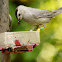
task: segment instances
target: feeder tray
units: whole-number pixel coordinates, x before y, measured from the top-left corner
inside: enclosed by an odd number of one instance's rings
[[[23,53],[28,51],[32,51],[34,47],[40,44],[40,32],[38,31],[21,31],[19,32],[5,32],[0,34],[0,51],[2,51],[2,53]]]

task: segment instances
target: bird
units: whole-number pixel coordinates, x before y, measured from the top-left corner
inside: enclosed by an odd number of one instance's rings
[[[19,26],[20,24],[20,20],[22,19],[26,22],[32,25],[34,25],[38,26],[34,29],[31,30],[34,31],[34,30],[39,28],[39,25],[43,25],[44,29],[46,27],[46,23],[49,23],[51,19],[55,17],[57,15],[61,13],[62,13],[62,7],[58,8],[60,9],[50,11],[48,10],[40,9],[29,7],[23,5],[19,5],[15,10],[15,15],[18,21]]]
[[[11,32],[12,24],[12,18],[10,14],[9,15],[9,26]]]

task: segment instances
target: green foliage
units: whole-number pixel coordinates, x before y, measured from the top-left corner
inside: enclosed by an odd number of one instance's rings
[[[62,60],[60,61],[59,58],[62,59],[62,58],[61,56],[60,58],[58,54],[60,53],[58,51],[62,50],[62,45],[61,47],[62,43],[62,14],[60,14],[58,15],[50,21],[51,22],[46,24],[47,27],[45,29],[41,30],[40,35],[40,41],[41,41],[39,46],[38,46],[35,48],[34,49],[32,52],[29,52],[21,54],[14,54],[10,55],[12,56],[12,62],[18,62],[16,61],[21,62],[37,62],[35,61],[40,62],[48,62],[48,60],[42,59],[42,57],[40,53],[42,53],[43,49],[43,46],[45,42],[47,46],[48,46],[47,42],[48,43],[54,47],[55,49],[56,47],[56,52],[57,50],[56,55],[53,51],[54,56],[53,54],[53,58],[49,58],[51,59],[51,62],[57,62],[62,62]],[[15,12],[15,10],[18,5],[10,1],[9,2],[9,12],[12,17],[12,31],[27,31],[31,29],[32,27],[33,26],[27,23],[23,20],[21,20],[21,24],[19,25],[18,26],[17,20],[14,14]],[[57,9],[62,6],[62,0],[35,0],[35,2],[30,3],[32,4],[27,3],[28,6],[31,7],[43,9],[49,10],[53,10]],[[48,52],[47,55],[49,56]],[[47,57],[46,55],[45,59]],[[46,46],[45,47],[46,49]],[[40,59],[37,59],[38,58]]]

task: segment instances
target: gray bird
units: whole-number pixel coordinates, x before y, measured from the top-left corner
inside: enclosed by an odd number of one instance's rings
[[[10,14],[9,15],[9,26],[11,32],[12,24],[12,18]]]
[[[17,7],[15,11],[15,15],[18,20],[18,24],[20,24],[20,20],[22,19],[28,23],[34,25],[35,25],[37,26],[36,30],[39,26],[39,25],[43,25],[45,28],[46,25],[45,24],[49,22],[50,22],[51,19],[56,15],[60,13],[62,13],[62,7],[56,10],[51,11],[42,9],[38,9],[25,6],[21,5]],[[33,30],[34,30],[34,29],[33,28]]]

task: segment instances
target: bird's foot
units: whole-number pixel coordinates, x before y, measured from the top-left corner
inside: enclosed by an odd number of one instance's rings
[[[44,25],[43,23],[43,27],[38,28],[37,31],[39,31],[46,27],[45,23]]]
[[[33,31],[33,29],[29,30],[32,31]]]
[[[43,29],[44,28],[46,27],[41,27],[36,30],[39,31]]]

